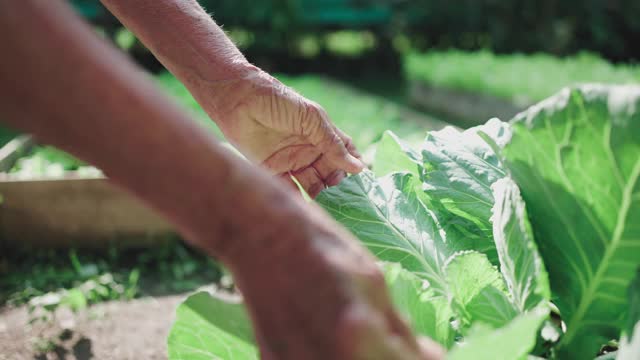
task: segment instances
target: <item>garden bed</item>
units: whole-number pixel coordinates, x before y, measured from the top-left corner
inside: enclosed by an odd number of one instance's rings
[[[0,149],[0,170],[0,193],[2,197],[0,208],[0,242],[8,246],[21,245],[56,247],[103,247],[107,244],[111,243],[121,246],[145,246],[157,240],[160,235],[171,233],[172,229],[168,223],[128,194],[113,185],[98,171],[65,170],[62,166],[58,167],[55,175],[44,173],[27,176],[19,171],[11,172],[20,158],[29,153],[34,146],[34,142],[27,136],[20,136]]]

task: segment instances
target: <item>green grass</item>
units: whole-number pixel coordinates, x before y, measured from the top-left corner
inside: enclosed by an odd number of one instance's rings
[[[26,249],[6,248],[0,254],[0,309],[3,304],[18,305],[26,303],[34,297],[76,289],[87,292],[87,287],[94,282],[103,286],[96,294],[87,294],[91,303],[150,295],[190,291],[203,285],[218,282],[222,274],[220,267],[210,258],[204,254],[188,247],[176,239],[170,239],[153,248],[144,250],[138,249],[125,250],[113,248],[106,250]]]
[[[282,82],[298,91],[304,96],[322,105],[336,125],[352,137],[357,148],[363,149],[377,141],[385,130],[390,129],[401,137],[424,136],[426,125],[422,125],[417,122],[406,121],[401,107],[381,97],[371,95],[323,78],[315,75],[292,76],[276,75]],[[166,73],[158,76],[158,81],[162,88],[180,103],[191,111],[195,119],[209,129],[219,135],[219,130],[207,116],[183,85],[170,74]]]
[[[405,69],[409,79],[422,81],[431,85],[486,94],[509,99],[521,105],[541,100],[553,94],[565,86],[589,82],[612,83],[627,83],[640,82],[640,65],[613,65],[594,54],[584,53],[565,58],[560,58],[544,54],[525,55],[521,54],[505,55],[496,55],[488,51],[467,52],[455,51],[431,52],[424,54],[410,53],[405,58]]]

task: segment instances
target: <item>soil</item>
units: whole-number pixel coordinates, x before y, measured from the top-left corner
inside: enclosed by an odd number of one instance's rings
[[[7,308],[0,309],[0,360],[21,360],[25,359],[52,360],[78,360],[97,359],[112,360],[147,359],[151,360],[166,359],[166,338],[173,322],[176,307],[188,294],[157,297],[148,297],[125,302],[115,301],[94,305],[75,314],[63,309],[57,312],[55,321],[28,325],[29,317],[26,306],[11,309]],[[37,351],[37,342],[49,345],[47,352]]]

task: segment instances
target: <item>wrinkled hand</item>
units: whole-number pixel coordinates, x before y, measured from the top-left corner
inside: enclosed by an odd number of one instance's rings
[[[244,296],[253,318],[256,335],[261,351],[261,358],[267,360],[331,359],[352,360],[432,360],[444,359],[444,351],[438,344],[426,339],[418,341],[393,309],[384,280],[373,257],[348,233],[335,225],[313,204],[310,212],[288,207],[278,200],[282,214],[276,218],[269,218],[269,232],[274,238],[267,241],[269,247],[243,248],[233,263],[234,277]],[[246,257],[257,250],[261,256]]]
[[[216,110],[219,125],[228,140],[241,150],[250,159],[261,164],[290,184],[295,186],[290,177],[294,176],[311,197],[315,197],[324,187],[336,185],[349,173],[358,173],[365,167],[350,138],[331,123],[326,112],[317,104],[306,99],[271,76],[255,67],[250,66],[249,70],[244,72],[240,80],[232,81],[220,87]]]

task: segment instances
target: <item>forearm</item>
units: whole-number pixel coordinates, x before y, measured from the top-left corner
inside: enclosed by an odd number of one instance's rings
[[[142,41],[167,69],[171,71],[190,91],[205,110],[214,120],[219,121],[232,105],[227,103],[240,97],[246,91],[238,81],[257,72],[257,68],[249,64],[241,53],[209,15],[203,10],[196,0],[101,0],[104,5],[130,30]],[[220,100],[224,96],[224,103]]]
[[[0,2],[0,38],[5,50],[0,58],[0,118],[17,128],[33,133],[40,139],[60,147],[103,169],[110,178],[133,193],[174,222],[187,237],[209,252],[221,256],[238,243],[268,238],[260,224],[273,221],[272,217],[289,211],[284,205],[269,212],[265,211],[269,203],[294,204],[269,176],[224,151],[210,136],[193,122],[175,105],[155,89],[151,80],[122,56],[92,34],[88,26],[81,22],[62,1],[30,1]],[[253,221],[257,227],[245,226]]]
[[[98,39],[64,2],[39,0],[0,1],[0,40],[4,51],[0,59],[0,118],[99,167],[113,180],[168,218],[191,242],[221,259],[233,272],[237,283],[243,291],[263,357],[274,359],[357,359],[370,343],[387,343],[390,353],[406,356],[418,352],[414,338],[393,311],[384,287],[384,280],[371,257],[342,229],[336,225],[323,213],[286,190],[264,172],[226,152],[175,105],[155,89],[151,80],[137,69],[123,56]],[[406,358],[390,354],[387,358]]]

